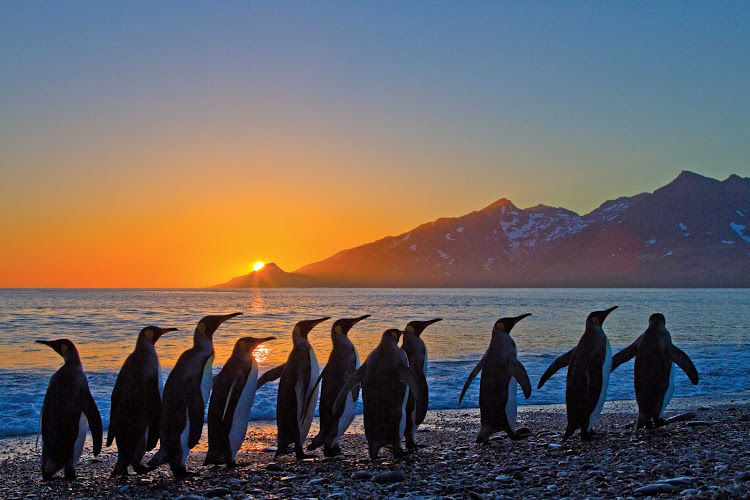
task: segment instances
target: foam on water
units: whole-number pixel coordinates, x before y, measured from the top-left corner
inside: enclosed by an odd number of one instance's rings
[[[296,321],[326,314],[335,317],[352,317],[367,313],[374,316],[356,326],[349,335],[364,358],[378,344],[382,331],[391,326],[403,327],[409,320],[442,317],[446,320],[430,327],[422,336],[431,355],[428,376],[431,409],[455,408],[464,381],[486,348],[495,319],[531,311],[534,315],[519,323],[513,331],[521,362],[525,365],[534,388],[528,401],[518,392],[518,405],[564,403],[565,369],[550,379],[540,391],[535,388],[541,375],[554,358],[573,347],[581,334],[584,320],[589,311],[619,305],[604,325],[615,353],[630,344],[645,328],[649,314],[658,311],[664,313],[675,343],[691,356],[702,378],[696,387],[677,366],[675,396],[738,392],[750,386],[750,357],[744,355],[750,330],[750,320],[741,313],[750,301],[749,290],[325,290],[159,291],[143,290],[0,290],[0,345],[3,354],[0,369],[0,436],[36,433],[43,397],[50,377],[63,361],[50,348],[33,343],[35,339],[70,338],[78,346],[93,394],[106,427],[109,420],[110,394],[122,361],[132,350],[138,330],[148,324],[180,327],[180,331],[165,335],[156,345],[166,377],[181,352],[190,346],[193,328],[203,314],[245,311],[247,315],[229,321],[216,332],[214,373],[218,373],[238,337],[276,335],[279,339],[261,346],[256,354],[261,373],[285,361],[291,347],[291,330]],[[612,372],[607,400],[633,400],[633,361]],[[259,389],[250,416],[254,419],[274,419],[277,382]],[[309,334],[322,365],[327,359],[330,349],[330,321]],[[464,397],[462,407],[478,406],[479,376]]]

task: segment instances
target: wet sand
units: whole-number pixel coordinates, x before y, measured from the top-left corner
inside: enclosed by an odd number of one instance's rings
[[[116,458],[116,448],[105,448],[98,458],[93,458],[89,441],[78,466],[78,480],[69,484],[58,478],[45,484],[40,477],[40,449],[35,449],[35,435],[0,439],[0,498],[194,498],[329,498],[442,497],[446,498],[599,497],[609,498],[651,495],[687,498],[750,498],[750,392],[736,394],[673,399],[668,416],[688,410],[698,413],[693,423],[681,422],[634,437],[635,402],[608,402],[595,428],[606,434],[587,444],[576,436],[562,444],[559,439],[566,423],[563,405],[519,407],[519,426],[528,426],[534,434],[528,439],[515,442],[498,433],[487,446],[474,444],[479,425],[479,409],[429,411],[417,440],[426,447],[395,461],[389,450],[381,450],[381,460],[369,462],[360,415],[340,442],[347,456],[334,460],[319,458],[296,462],[290,455],[274,461],[275,422],[251,422],[246,441],[237,459],[247,465],[232,469],[201,466],[207,446],[205,428],[202,441],[190,454],[187,467],[200,475],[184,480],[173,480],[167,466],[142,476],[131,475],[128,479],[108,479]],[[315,420],[310,436],[318,432]],[[638,489],[659,484],[648,491]]]

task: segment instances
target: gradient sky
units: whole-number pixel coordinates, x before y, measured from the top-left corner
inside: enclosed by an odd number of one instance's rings
[[[733,173],[750,176],[750,2],[188,2],[61,2],[3,1],[0,12],[0,287],[184,287],[209,285],[249,271],[254,260],[274,261],[287,271],[326,257],[339,250],[398,233],[442,216],[459,216],[506,196],[521,208],[541,203],[587,212],[608,199],[655,189],[687,169],[722,179]]]

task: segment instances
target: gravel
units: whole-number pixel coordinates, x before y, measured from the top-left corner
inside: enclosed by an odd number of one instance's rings
[[[608,403],[595,428],[605,434],[586,444],[576,436],[561,444],[560,433],[565,427],[564,406],[519,407],[519,424],[531,428],[532,434],[527,440],[513,441],[501,435],[484,446],[473,443],[479,428],[479,413],[477,409],[430,411],[417,440],[426,447],[395,460],[389,450],[382,450],[378,461],[369,462],[360,415],[339,443],[347,455],[340,459],[296,462],[291,455],[274,460],[275,425],[268,422],[252,422],[244,446],[236,460],[243,465],[231,469],[201,466],[206,450],[205,436],[188,458],[188,469],[199,475],[182,480],[174,480],[166,466],[141,476],[132,475],[125,479],[108,479],[116,458],[115,448],[107,448],[94,460],[88,442],[78,467],[78,480],[69,484],[58,478],[45,484],[40,477],[40,450],[34,447],[35,436],[0,438],[0,498],[216,498],[231,499],[258,498],[388,498],[409,496],[483,499],[528,497],[560,498],[656,496],[674,498],[750,498],[750,396],[735,397],[682,399],[672,406],[698,411],[697,420],[711,424],[695,426],[684,421],[650,432],[633,433],[634,407],[632,402]]]

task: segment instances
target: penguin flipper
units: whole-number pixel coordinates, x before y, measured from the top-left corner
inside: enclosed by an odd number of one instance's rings
[[[527,399],[530,397],[532,390],[530,381],[528,375],[524,366],[516,359],[515,362],[511,363],[511,372],[513,376],[522,388],[525,398]]]
[[[116,381],[111,397],[110,421],[107,436],[106,446],[109,447],[117,435],[120,421],[120,407],[123,383],[122,378],[122,374],[119,374]]]
[[[640,344],[642,337],[641,336],[629,346],[619,352],[613,356],[612,360],[612,364],[611,371],[614,371],[617,367],[633,358],[637,354],[637,350]]]
[[[460,407],[461,402],[472,381],[482,369],[485,362],[485,357],[484,355],[473,369],[469,375],[464,385],[458,401],[458,406]]]
[[[95,457],[101,452],[103,437],[103,427],[100,412],[87,386],[83,395],[82,410],[88,421],[88,424],[91,432],[93,444],[93,453]]]
[[[419,385],[419,381],[417,376],[413,369],[412,369],[407,365],[401,365],[399,368],[399,380],[407,385],[414,397],[415,401],[419,399],[420,390]]]
[[[286,363],[278,366],[265,372],[264,374],[260,376],[258,380],[258,384],[256,390],[258,389],[267,383],[279,379],[281,376],[285,367]]]
[[[348,378],[338,394],[333,406],[333,416],[340,416],[343,410],[346,398],[352,389],[363,381],[366,369],[366,361]]]
[[[538,384],[538,389],[542,387],[547,380],[558,371],[562,368],[569,365],[573,355],[575,348],[557,358],[548,368],[544,373],[541,378]]]
[[[155,377],[147,382],[148,385],[146,406],[146,410],[149,416],[148,421],[148,438],[146,447],[146,451],[152,450],[156,445],[159,439],[160,433],[161,403],[161,396],[158,387],[158,378]]]
[[[667,348],[665,353],[668,359],[669,359],[680,367],[688,376],[693,385],[697,385],[699,381],[699,376],[697,370],[688,355],[671,343]]]
[[[199,385],[195,384],[195,386],[188,394],[186,400],[189,423],[188,448],[193,448],[200,440],[204,422],[204,404],[202,395]]]
[[[304,410],[303,415],[306,415],[309,410],[310,403],[315,404],[312,397],[314,393],[315,389],[321,381],[329,365],[327,365],[321,372],[313,385],[311,389],[309,389],[309,394],[306,398],[304,406]]]

